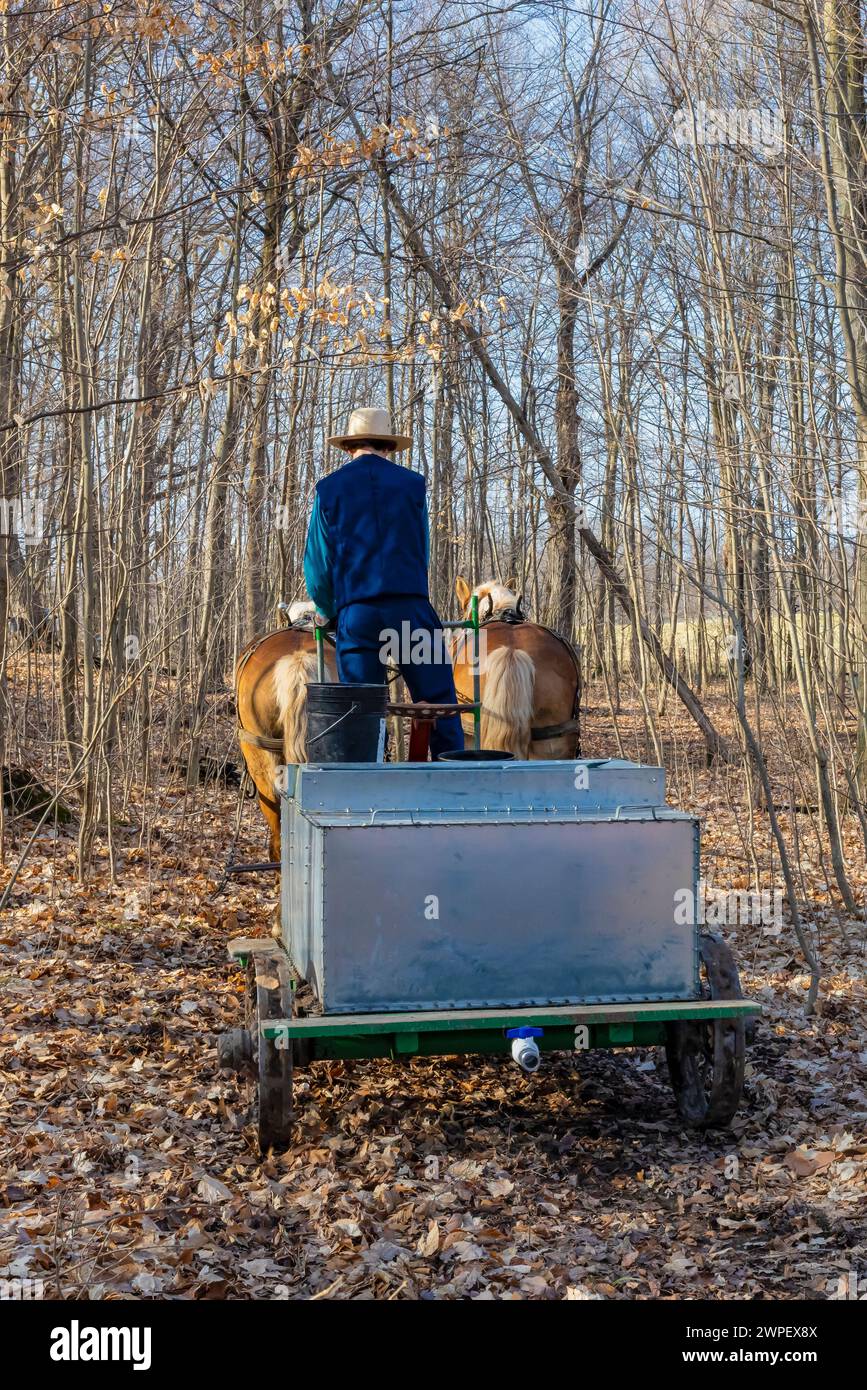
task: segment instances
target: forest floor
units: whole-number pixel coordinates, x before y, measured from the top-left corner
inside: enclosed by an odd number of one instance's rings
[[[507,1060],[454,1059],[320,1064],[296,1076],[297,1140],[288,1153],[260,1160],[241,1090],[215,1066],[214,1034],[241,1021],[243,980],[224,950],[233,934],[268,935],[275,892],[270,878],[247,879],[212,897],[233,840],[238,791],[211,785],[190,796],[167,780],[143,830],[134,803],[116,837],[115,875],[101,840],[86,884],[75,881],[75,827],[38,835],[0,925],[3,1014],[0,1029],[0,1279],[31,1279],[42,1296],[55,1298],[614,1299],[819,1299],[867,1294],[867,990],[864,922],[846,921],[835,908],[824,862],[805,828],[798,865],[804,906],[821,951],[823,976],[818,1013],[805,1018],[807,972],[790,927],[722,927],[740,957],[742,984],[765,1009],[749,1059],[745,1103],[729,1132],[687,1132],[677,1118],[660,1050],[560,1055],[527,1079]],[[703,769],[692,728],[671,710],[670,798],[702,814],[705,873],[718,885],[737,889],[751,884],[751,842],[763,873],[769,841],[766,814],[747,811],[743,786]],[[594,756],[616,752],[609,716],[600,704],[584,718],[584,748]],[[264,858],[265,837],[254,805],[245,806],[236,858]],[[847,819],[845,848],[854,886],[862,902],[867,871],[854,817]],[[638,709],[624,708],[620,723],[626,755],[654,761],[639,735]],[[5,883],[33,826],[23,821],[7,827]],[[707,703],[724,726],[723,701]]]

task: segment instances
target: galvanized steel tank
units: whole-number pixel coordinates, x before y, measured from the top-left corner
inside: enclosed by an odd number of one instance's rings
[[[469,764],[337,764],[290,767],[282,800],[282,931],[284,944],[296,971],[312,985],[326,1013],[348,1013],[686,999],[699,995],[698,926],[674,909],[686,891],[698,895],[699,831],[696,818],[665,806],[664,770],[617,759]]]

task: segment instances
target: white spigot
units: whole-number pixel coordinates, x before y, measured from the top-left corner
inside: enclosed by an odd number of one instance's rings
[[[513,1040],[511,1051],[514,1060],[522,1070],[529,1074],[535,1073],[539,1068],[541,1061],[541,1055],[535,1037],[517,1037]]]

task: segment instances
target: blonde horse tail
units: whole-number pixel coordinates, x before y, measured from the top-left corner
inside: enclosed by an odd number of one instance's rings
[[[487,656],[484,665],[484,685],[481,719],[481,743],[483,748],[510,751],[517,759],[529,759],[535,688],[535,664],[526,652],[505,646],[498,648]]]
[[[317,659],[313,652],[301,651],[281,657],[275,664],[273,672],[273,688],[283,735],[284,759],[286,763],[302,763],[306,761],[306,743],[308,726],[306,684],[317,679]]]

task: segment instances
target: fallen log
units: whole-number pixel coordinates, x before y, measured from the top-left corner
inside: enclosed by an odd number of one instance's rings
[[[73,820],[73,812],[62,802],[54,799],[54,793],[43,785],[33,773],[22,767],[14,765],[3,765],[0,769],[0,780],[4,805],[13,816],[38,819],[50,803],[54,802],[52,814],[58,822],[65,824]]]

